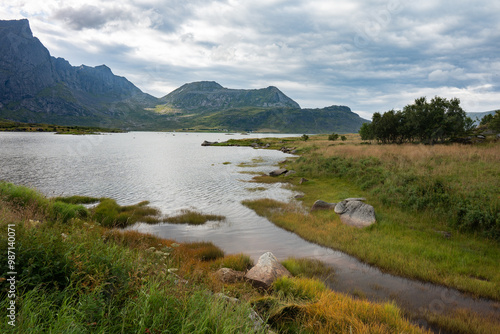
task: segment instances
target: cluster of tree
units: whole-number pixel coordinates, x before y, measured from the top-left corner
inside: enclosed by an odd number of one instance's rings
[[[361,136],[362,140],[376,140],[383,143],[390,143],[419,142],[432,144],[436,142],[443,142],[446,140],[466,136],[474,127],[473,120],[467,116],[465,112],[460,106],[460,100],[456,98],[449,100],[439,97],[433,98],[430,102],[424,97],[415,100],[415,103],[405,106],[402,111],[389,110],[383,114],[375,113],[372,118],[372,123],[364,123],[359,132]]]
[[[340,135],[335,133],[333,133],[328,136],[328,140],[333,141],[337,140],[338,139]],[[348,140],[347,139],[347,137],[343,135],[340,137],[342,141]]]
[[[496,110],[494,116],[493,114],[489,114],[483,117],[480,122],[480,125],[497,132],[500,132],[500,110]]]

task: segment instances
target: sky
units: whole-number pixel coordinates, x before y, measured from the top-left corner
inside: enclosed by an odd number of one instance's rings
[[[500,109],[500,1],[424,0],[122,0],[70,0],[0,0],[0,19],[29,19],[32,32],[49,50],[52,56],[65,58],[74,66],[84,65],[93,66],[105,64],[117,75],[124,76],[145,92],[157,97],[162,97],[185,83],[197,81],[215,81],[227,88],[252,89],[275,86],[300,104],[302,108],[320,108],[332,105],[346,105],[362,117],[370,120],[373,113],[402,108],[420,97],[460,98],[463,109],[471,113]]]

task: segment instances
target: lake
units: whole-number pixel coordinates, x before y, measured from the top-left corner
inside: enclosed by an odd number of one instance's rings
[[[207,213],[226,216],[226,220],[222,222],[210,222],[203,226],[176,225],[164,223],[155,225],[137,224],[131,228],[181,242],[188,241],[211,241],[228,253],[246,253],[255,260],[266,251],[270,251],[282,260],[290,256],[317,258],[334,267],[336,276],[326,281],[333,290],[351,293],[355,291],[361,292],[373,300],[395,300],[401,307],[417,312],[431,311],[442,312],[457,308],[468,308],[481,312],[498,312],[495,304],[485,300],[474,300],[454,290],[389,275],[362,263],[346,254],[310,243],[291,233],[277,227],[241,204],[245,199],[270,198],[282,201],[293,201],[296,194],[282,184],[262,184],[249,182],[253,176],[251,172],[269,172],[276,168],[277,163],[292,155],[272,150],[258,150],[247,147],[201,147],[203,141],[219,141],[250,137],[245,135],[229,135],[214,133],[167,133],[137,132],[81,136],[46,133],[0,133],[0,179],[36,188],[47,196],[60,196],[81,195],[112,198],[122,205],[134,204],[146,200],[166,215],[173,215],[184,209],[192,209]],[[252,138],[271,136],[251,134]],[[283,137],[288,135],[271,135],[275,137]]]

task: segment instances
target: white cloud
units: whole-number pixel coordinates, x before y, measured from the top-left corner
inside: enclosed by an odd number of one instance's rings
[[[472,3],[461,1],[451,4],[443,0],[425,0],[414,2],[403,0],[352,1],[308,0],[261,0],[247,1],[225,0],[129,0],[115,1],[93,0],[80,1],[72,0],[14,0],[0,7],[0,17],[7,19],[27,17],[34,33],[55,56],[64,57],[74,65],[86,64],[93,66],[105,63],[117,74],[126,77],[143,90],[157,96],[162,96],[186,82],[204,80],[215,80],[227,87],[242,88],[256,88],[275,85],[304,107],[322,107],[334,104],[347,105],[365,115],[404,106],[420,96],[459,97],[470,112],[500,108],[498,80],[500,72],[500,4],[483,0]]]

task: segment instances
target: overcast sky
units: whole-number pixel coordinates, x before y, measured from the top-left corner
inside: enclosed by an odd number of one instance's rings
[[[187,0],[70,0],[0,0],[0,19],[29,19],[32,31],[55,57],[63,57],[75,66],[82,64],[93,66],[105,64],[116,74],[127,78],[145,92],[160,98],[185,83],[204,80],[216,81],[225,87],[251,89],[275,85],[304,108],[319,108],[332,105],[346,105],[363,117],[370,119],[372,113],[401,108],[422,96],[459,97],[466,112],[487,111],[500,108],[500,1],[422,0]]]

